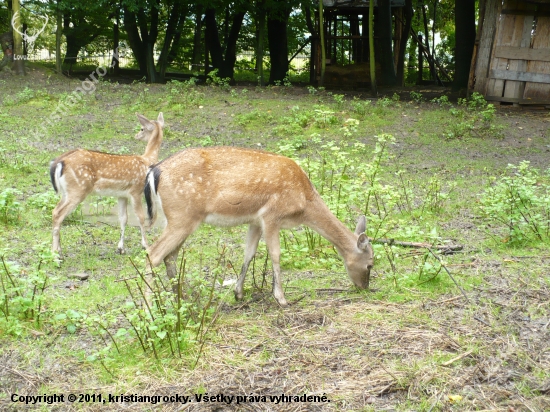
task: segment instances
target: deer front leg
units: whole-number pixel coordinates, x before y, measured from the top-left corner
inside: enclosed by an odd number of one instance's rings
[[[142,204],[141,199],[141,192],[137,195],[133,195],[131,199],[132,204],[135,214],[138,219],[141,233],[141,241],[142,247],[146,249],[148,246],[146,237],[145,220],[145,215]]]
[[[279,232],[278,228],[265,228],[264,235],[268,250],[271,257],[273,269],[273,294],[279,305],[283,307],[287,306],[287,302],[285,298],[281,283],[280,264],[280,249]]]
[[[245,249],[245,253],[244,262],[242,266],[241,271],[234,290],[235,298],[237,300],[243,300],[243,288],[246,275],[249,265],[255,255],[261,235],[261,228],[262,227],[250,224],[248,231]]]
[[[125,229],[127,222],[128,218],[127,213],[127,207],[128,199],[125,197],[118,198],[119,219],[121,231],[121,234],[117,249],[117,253],[124,254],[124,237]]]

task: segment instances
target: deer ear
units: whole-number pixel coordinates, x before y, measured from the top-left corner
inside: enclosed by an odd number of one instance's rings
[[[370,243],[369,238],[363,233],[359,235],[357,242],[357,247],[361,250],[366,251]]]
[[[139,121],[143,127],[149,131],[155,130],[154,129],[154,125],[146,118],[142,115],[138,114],[136,114],[138,118]]]
[[[161,129],[164,125],[164,121],[163,114],[164,113],[160,112],[157,119],[157,123],[161,126]]]
[[[359,217],[357,225],[355,230],[355,234],[359,235],[365,232],[366,230],[366,220],[364,215]]]

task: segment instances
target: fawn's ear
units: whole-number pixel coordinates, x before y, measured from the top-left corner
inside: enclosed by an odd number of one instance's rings
[[[164,113],[160,112],[157,119],[157,123],[159,124],[161,128],[164,126],[164,121],[163,114]]]
[[[153,131],[154,129],[154,124],[141,114],[136,114],[141,125],[148,131]]]
[[[366,232],[366,219],[364,215],[359,217],[357,225],[355,229],[355,234],[359,235]]]
[[[370,244],[369,238],[363,233],[361,233],[358,238],[357,243],[357,247],[361,250],[365,251],[369,248],[368,247]]]

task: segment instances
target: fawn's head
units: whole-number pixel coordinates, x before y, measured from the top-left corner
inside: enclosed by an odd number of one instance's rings
[[[136,114],[141,125],[140,131],[135,135],[135,139],[147,142],[149,141],[155,130],[157,124],[160,128],[164,128],[164,121],[163,114],[164,113],[160,112],[156,121],[152,121],[148,119],[142,115]]]
[[[366,289],[369,287],[370,273],[374,263],[374,254],[372,245],[365,233],[366,227],[366,220],[364,216],[361,216],[358,222],[354,233],[357,237],[356,249],[355,249],[354,253],[350,253],[345,260],[345,264],[347,272],[353,283],[358,287],[362,289]]]

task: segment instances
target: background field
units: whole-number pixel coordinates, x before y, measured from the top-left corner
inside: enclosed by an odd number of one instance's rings
[[[550,409],[550,356],[549,191],[550,119],[549,113],[494,109],[479,99],[449,103],[443,92],[429,96],[421,88],[372,100],[363,95],[288,86],[263,88],[230,86],[213,78],[209,86],[177,83],[162,85],[100,83],[38,137],[33,133],[81,83],[31,68],[28,78],[1,77],[0,116],[0,247],[2,288],[0,292],[0,410],[316,410],[399,411],[494,410],[541,411]],[[133,139],[138,127],[136,112],[153,119],[163,111],[166,125],[160,159],[190,146],[234,145],[280,152],[299,161],[335,214],[351,229],[359,215],[366,212],[370,238],[394,240],[393,245],[375,243],[376,262],[369,292],[354,289],[334,248],[310,231],[298,228],[281,234],[284,288],[290,307],[281,309],[271,295],[271,270],[263,241],[246,281],[244,302],[235,302],[231,288],[221,283],[235,278],[242,262],[245,227],[226,229],[203,226],[185,243],[186,283],[189,288],[188,328],[177,346],[163,332],[176,333],[166,324],[151,339],[156,350],[145,349],[123,313],[137,310],[123,278],[136,293],[135,279],[145,265],[137,227],[127,228],[126,255],[115,254],[119,233],[113,199],[91,199],[62,224],[61,235],[65,259],[59,266],[51,255],[51,211],[57,200],[49,183],[48,164],[57,155],[78,147],[123,154],[144,152],[144,144]],[[22,406],[10,402],[10,394],[72,393],[94,394],[278,395],[327,394],[328,403],[242,403],[238,406],[206,403],[147,405],[137,403]],[[429,249],[403,247],[397,242],[415,242],[433,246]],[[149,243],[160,234],[159,226],[148,232]],[[453,254],[443,247],[463,246]],[[449,271],[465,294],[452,282]]]

